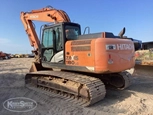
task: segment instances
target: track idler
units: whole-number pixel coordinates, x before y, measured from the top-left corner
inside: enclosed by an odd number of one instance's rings
[[[130,86],[132,81],[131,82],[131,77],[132,77],[130,73],[126,71],[123,71],[123,72],[111,74],[109,77],[109,80],[107,81],[109,86],[114,89],[124,90],[126,88]]]

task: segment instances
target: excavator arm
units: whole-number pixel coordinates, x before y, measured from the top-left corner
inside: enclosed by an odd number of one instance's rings
[[[21,13],[20,17],[23,24],[26,32],[29,38],[31,46],[34,47],[34,52],[38,54],[38,50],[40,45],[40,41],[39,40],[36,32],[32,21],[35,21],[50,22],[56,23],[61,22],[70,22],[70,18],[69,17],[65,11],[56,9],[52,7],[47,7],[45,8],[40,9],[36,10],[32,10],[31,12],[21,12]]]

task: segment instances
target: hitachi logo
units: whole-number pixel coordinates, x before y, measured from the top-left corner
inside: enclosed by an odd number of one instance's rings
[[[31,15],[30,18],[38,18],[40,16],[36,15]]]
[[[132,44],[117,44],[117,49],[120,50],[130,50],[134,49],[134,45]]]

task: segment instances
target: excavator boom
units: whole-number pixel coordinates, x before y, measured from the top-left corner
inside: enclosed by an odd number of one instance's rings
[[[34,47],[35,51],[37,51],[38,50],[40,45],[40,41],[39,40],[33,24],[32,21],[36,21],[49,22],[55,23],[64,22],[70,22],[70,19],[68,15],[62,10],[55,9],[52,7],[47,7],[45,8],[40,9],[36,10],[32,10],[31,12],[21,12],[21,13],[20,17],[23,24],[26,32],[29,38],[31,46]]]

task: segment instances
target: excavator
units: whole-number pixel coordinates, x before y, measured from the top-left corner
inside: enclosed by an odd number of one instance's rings
[[[31,67],[29,71],[25,77],[25,84],[28,88],[39,91],[46,92],[49,94],[53,93],[67,99],[67,100],[71,100],[76,104],[84,106],[89,106],[101,100],[105,97],[106,93],[106,86],[120,90],[122,90],[130,86],[131,82],[131,74],[124,70],[126,70],[135,67],[135,60],[134,56],[135,50],[133,41],[127,37],[123,37],[124,29],[116,37],[113,33],[109,32],[90,33],[81,35],[81,26],[77,23],[71,22],[69,16],[65,11],[53,8],[54,7],[44,7],[44,8],[27,12],[21,12],[20,17],[30,41],[31,46],[34,47],[33,53],[35,53],[35,57]],[[41,26],[40,38],[38,38],[33,21],[48,22],[52,24],[45,24]]]

